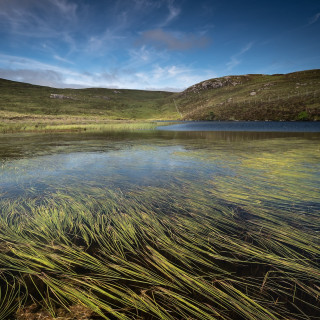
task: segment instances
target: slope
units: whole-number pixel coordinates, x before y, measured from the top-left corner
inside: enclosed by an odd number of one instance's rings
[[[153,91],[109,89],[100,88],[78,89],[59,89],[23,83],[0,79],[0,113],[32,115],[63,115],[87,117],[95,117],[111,119],[173,119],[177,117],[176,109],[172,103],[166,103],[167,99],[174,94],[170,92]]]
[[[207,80],[194,85],[173,97],[182,119],[195,120],[320,120],[320,69],[285,74],[267,75],[261,75],[257,74],[236,76],[229,76]]]

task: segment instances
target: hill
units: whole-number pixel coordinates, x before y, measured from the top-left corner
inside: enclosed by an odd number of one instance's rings
[[[191,120],[320,120],[320,69],[285,74],[267,75],[254,74],[235,76],[228,76],[207,80],[194,85],[179,93],[155,91],[95,88],[83,89],[60,89],[40,86],[0,79],[0,132],[29,130],[65,129],[64,125],[82,130],[88,125],[103,124],[115,120],[174,120],[178,119]]]
[[[320,120],[320,69],[284,74],[266,75],[254,74],[235,76],[229,76],[207,80],[194,85],[174,97],[175,103],[181,115],[181,119],[196,120]]]
[[[62,115],[89,117],[95,117],[111,119],[170,119],[178,117],[174,105],[166,102],[168,97],[174,94],[170,92],[133,90],[96,88],[82,89],[59,89],[35,85],[0,79],[0,112],[5,112],[39,116],[44,115],[49,115],[53,116]]]

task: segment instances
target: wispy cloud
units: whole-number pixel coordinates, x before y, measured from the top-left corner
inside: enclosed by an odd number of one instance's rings
[[[181,91],[186,88],[196,83],[216,76],[214,72],[210,70],[203,70],[195,69],[190,66],[180,65],[171,65],[159,66],[161,65],[155,65],[147,71],[141,72],[134,74],[138,81],[144,84],[143,88],[147,90],[165,90],[169,87],[171,91]]]
[[[135,42],[138,44],[149,44],[161,48],[172,50],[186,50],[194,48],[200,48],[204,47],[209,43],[209,39],[204,36],[198,36],[194,34],[187,34],[179,32],[173,33],[175,32],[167,32],[162,29],[155,29],[153,30],[149,30],[142,33],[140,38]]]
[[[205,79],[216,76],[213,72],[206,70],[196,69],[191,66],[169,64],[165,65],[154,64],[143,71],[118,67],[110,71],[103,70],[100,72],[83,72],[75,71],[70,68],[64,68],[40,62],[36,60],[20,57],[0,54],[0,77],[11,80],[61,88],[69,87],[73,88],[94,87],[123,88],[133,89],[160,90],[166,90],[169,88],[174,91],[179,91]],[[6,67],[10,63],[11,69]]]
[[[138,67],[151,63],[156,59],[157,59],[157,54],[158,53],[153,50],[148,49],[144,44],[142,47],[129,49],[128,51],[130,58],[128,62],[126,63],[132,67]]]
[[[8,1],[0,1],[0,27],[10,36],[13,47],[19,43],[21,47],[28,47],[27,43],[30,42],[29,48],[37,43],[40,48],[39,41],[51,42],[52,48],[63,47],[66,52],[73,52],[77,51],[77,45],[75,40],[72,35],[78,26],[78,17],[77,15],[78,5],[70,0],[26,0],[24,1],[14,0]]]
[[[320,17],[320,12],[319,12],[313,16],[309,21],[309,25],[316,23],[319,19]]]
[[[241,55],[250,50],[253,44],[253,42],[251,42],[249,43],[241,49],[240,53],[237,55]]]
[[[61,87],[63,82],[63,78],[60,73],[52,70],[41,70],[19,69],[13,70],[0,68],[0,77],[11,80],[16,81],[35,84],[40,85],[54,87]]]
[[[0,66],[9,65],[12,69],[16,69],[23,68],[37,70],[51,70],[62,73],[66,71],[68,70],[66,69],[49,64],[43,63],[34,59],[33,59],[17,56],[2,54],[0,54]]]
[[[54,55],[53,58],[56,60],[66,63],[70,64],[74,64],[75,63],[67,59],[63,58],[58,55]]]
[[[74,77],[75,79],[81,75],[81,73],[71,70],[73,69],[59,67],[54,65],[41,62],[36,60],[23,57],[0,54],[0,77],[12,80],[42,85],[58,87],[65,87],[65,78],[68,76]]]
[[[76,3],[70,2],[67,0],[49,0],[50,3],[54,6],[66,17],[70,19],[72,19],[76,17],[76,13],[78,6]]]
[[[226,63],[227,69],[225,70],[230,71],[235,67],[241,63],[241,56],[252,48],[253,44],[253,42],[250,42],[239,51],[239,52],[232,56],[231,57],[230,61]]]
[[[65,0],[41,0],[43,1],[32,0],[24,1],[14,0],[8,1],[0,1],[0,11],[1,23],[9,25],[11,27],[11,31],[15,33],[22,33],[26,35],[36,36],[38,32],[38,37],[45,35],[49,37],[53,35],[58,35],[61,30],[61,26],[67,27],[66,22],[70,27],[70,23],[73,24],[77,18],[76,11],[78,6],[72,2]]]
[[[119,46],[120,42],[126,38],[127,37],[120,34],[119,35],[119,31],[120,30],[107,28],[104,32],[99,34],[93,35],[90,36],[83,50],[92,54],[100,56],[98,55],[104,55],[112,50],[113,50]]]
[[[174,1],[172,0],[167,0],[167,7],[169,12],[168,15],[165,19],[159,26],[160,27],[164,27],[170,24],[170,22],[174,20],[175,18],[179,16],[181,12],[181,8],[175,5]]]

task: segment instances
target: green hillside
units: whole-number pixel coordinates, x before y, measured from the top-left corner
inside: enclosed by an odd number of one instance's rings
[[[0,79],[0,113],[6,112],[33,115],[60,115],[79,116],[86,117],[91,116],[110,119],[170,119],[178,117],[174,105],[166,102],[173,93],[157,91],[128,90],[96,88],[84,89],[59,89],[23,83]]]
[[[320,120],[320,69],[287,74],[267,75],[252,75],[230,76],[207,80],[192,86],[174,97],[176,105],[183,119],[202,120]]]
[[[116,120],[132,121],[157,120],[174,120],[178,119],[191,120],[320,120],[320,69],[280,75],[252,75],[230,76],[207,80],[192,86],[180,93],[153,91],[96,88],[82,89],[60,89],[40,86],[0,79],[0,132],[47,130],[86,129],[89,124],[93,130],[95,125],[104,125]]]

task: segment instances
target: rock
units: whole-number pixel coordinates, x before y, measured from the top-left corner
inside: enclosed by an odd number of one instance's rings
[[[211,86],[211,82],[210,81],[206,81],[202,83],[202,87],[206,88]]]
[[[251,91],[253,92],[250,92],[250,96],[255,96],[257,93],[255,91]]]
[[[234,86],[241,85],[246,79],[246,77],[242,76],[224,76],[226,77],[216,78],[204,81],[189,87],[183,92],[188,92],[199,93],[200,91],[214,89],[229,86]]]
[[[60,94],[50,94],[50,98],[57,99],[63,99],[64,97],[64,95]]]
[[[55,99],[71,99],[75,100],[74,97],[68,96],[66,96],[62,94],[50,94],[50,98]]]
[[[224,83],[220,81],[215,81],[212,85],[213,88],[219,88],[224,86]]]

